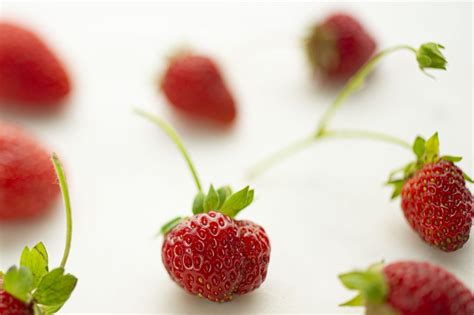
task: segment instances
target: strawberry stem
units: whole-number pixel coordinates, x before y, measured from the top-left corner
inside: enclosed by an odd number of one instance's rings
[[[56,153],[53,153],[51,159],[53,163],[57,176],[61,190],[66,213],[67,230],[66,237],[66,242],[64,251],[60,266],[60,267],[65,268],[69,255],[71,247],[72,235],[72,215],[70,199],[68,186],[66,178],[60,161]]]
[[[334,130],[329,130],[324,132],[318,136],[319,138],[324,137],[341,138],[345,139],[350,138],[363,138],[367,139],[395,144],[410,150],[412,149],[412,145],[406,141],[398,138],[391,135],[379,132],[363,130],[336,129],[332,129]]]
[[[189,155],[181,139],[177,133],[170,124],[165,121],[157,116],[147,112],[140,109],[134,109],[135,113],[147,119],[152,122],[158,126],[168,135],[178,148],[185,160],[191,172],[198,191],[202,192],[202,186],[198,176],[197,172]]]

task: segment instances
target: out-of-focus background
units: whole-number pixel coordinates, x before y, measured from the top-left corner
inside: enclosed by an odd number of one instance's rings
[[[447,72],[435,72],[436,81],[423,76],[410,52],[397,53],[386,58],[362,90],[346,102],[333,122],[334,126],[363,128],[388,132],[411,141],[418,134],[426,136],[439,131],[442,152],[465,157],[459,164],[468,174],[473,174],[472,93],[472,4],[467,2],[385,3],[290,2],[284,3],[161,3],[130,1],[103,2],[81,1],[73,2],[1,1],[0,17],[28,25],[41,35],[66,62],[73,78],[73,94],[67,109],[61,115],[37,119],[0,112],[2,121],[15,122],[25,127],[62,156],[69,175],[74,213],[74,240],[68,270],[80,278],[78,286],[63,313],[118,312],[139,313],[352,313],[336,306],[353,295],[338,283],[337,274],[384,259],[388,262],[403,259],[427,260],[445,267],[474,289],[474,244],[472,239],[462,250],[448,254],[429,247],[410,229],[403,216],[398,202],[389,202],[390,191],[383,184],[389,172],[412,159],[411,153],[390,145],[365,141],[325,141],[283,163],[251,183],[256,190],[256,202],[239,215],[264,225],[272,240],[272,256],[267,280],[259,290],[223,305],[211,303],[188,295],[170,280],[161,262],[161,239],[154,237],[160,226],[174,216],[189,213],[195,187],[182,159],[173,145],[155,126],[132,114],[131,109],[136,106],[158,113],[173,123],[182,135],[205,183],[245,185],[244,171],[256,161],[284,145],[312,131],[322,112],[334,98],[336,91],[325,88],[312,81],[302,47],[302,40],[310,26],[332,12],[341,10],[356,15],[376,38],[380,48],[403,43],[417,45],[427,41],[442,42],[449,63]],[[184,44],[216,58],[237,98],[240,111],[238,122],[231,131],[223,132],[188,123],[172,113],[157,89],[157,81],[169,55]],[[52,262],[60,260],[65,230],[63,211],[59,202],[55,212],[39,222],[0,225],[0,268],[5,269],[16,262],[24,245],[44,241],[49,249]]]

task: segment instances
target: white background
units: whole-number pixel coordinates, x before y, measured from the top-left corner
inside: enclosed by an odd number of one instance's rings
[[[74,92],[66,111],[54,117],[40,119],[0,113],[2,120],[20,123],[60,154],[68,170],[75,219],[73,249],[67,269],[81,280],[63,312],[154,313],[253,313],[274,312],[336,313],[351,312],[336,306],[353,295],[339,284],[336,274],[383,259],[390,262],[402,259],[426,260],[443,266],[458,276],[472,289],[474,285],[474,240],[455,253],[443,253],[424,244],[406,223],[397,201],[389,202],[390,189],[382,185],[389,171],[412,159],[410,152],[391,145],[358,140],[337,140],[321,143],[281,164],[251,183],[257,194],[256,202],[239,216],[263,224],[272,240],[272,256],[267,280],[259,290],[221,306],[187,295],[170,280],[161,262],[161,240],[153,237],[165,221],[177,215],[188,214],[195,189],[184,163],[174,146],[156,127],[131,113],[132,106],[138,106],[160,114],[173,123],[182,135],[205,183],[232,184],[236,189],[245,186],[244,171],[258,159],[310,132],[336,93],[313,83],[302,49],[302,39],[310,24],[339,8],[356,14],[377,38],[380,47],[404,43],[416,45],[428,41],[437,41],[445,45],[449,71],[435,73],[437,80],[431,80],[418,71],[413,55],[404,51],[387,57],[362,91],[350,98],[333,121],[333,126],[362,128],[388,132],[411,141],[418,133],[427,136],[439,130],[442,153],[464,156],[459,166],[472,175],[472,4],[451,2],[415,4],[365,3],[253,3],[215,4],[115,2],[20,2],[2,1],[1,16],[28,24],[45,37],[66,62],[74,80]],[[238,101],[240,113],[238,122],[229,133],[192,124],[173,114],[158,91],[156,81],[168,55],[183,44],[216,57]],[[62,207],[60,202],[52,215],[37,222],[0,225],[0,266],[4,269],[17,262],[22,247],[43,240],[47,245],[53,263],[59,263],[63,246],[65,225]]]

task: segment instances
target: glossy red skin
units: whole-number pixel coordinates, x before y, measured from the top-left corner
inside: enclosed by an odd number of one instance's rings
[[[383,270],[389,287],[389,292],[387,303],[402,315],[470,315],[474,314],[474,296],[470,290],[465,286],[453,275],[440,267],[434,266],[428,263],[423,263],[407,261],[394,263],[385,266]]]
[[[174,57],[170,62],[161,82],[161,88],[171,105],[191,118],[205,119],[217,122],[221,124],[228,125],[232,123],[236,117],[236,107],[234,99],[225,82],[216,63],[208,57],[204,56],[189,54],[181,54]]]
[[[441,160],[435,163],[426,164],[423,168],[416,172],[404,185],[401,194],[402,200],[401,205],[405,216],[411,226],[425,242],[447,252],[454,251],[460,248],[468,241],[472,224],[473,206],[473,196],[466,186],[462,171],[451,162]]]
[[[234,294],[245,294],[257,288],[265,280],[270,254],[270,246],[265,231],[260,227],[248,221],[240,223],[219,212],[210,211],[210,212],[196,215],[181,223],[166,235],[162,250],[162,255],[164,266],[173,280],[191,294],[200,296],[214,302],[225,302],[231,300]],[[256,249],[250,247],[254,244],[263,251],[257,254]]]
[[[346,14],[339,13],[330,16],[323,22],[315,26],[308,48],[311,60],[314,60],[315,72],[326,80],[334,82],[342,82],[346,81],[362,67],[370,58],[376,50],[376,43],[373,38],[359,22],[353,17]]]
[[[49,153],[38,144],[33,138],[20,128],[2,123],[0,123],[0,221],[8,221],[32,218],[43,215],[48,212],[59,195],[59,188],[54,169],[51,162]]]
[[[69,94],[71,88],[69,79],[65,69],[60,61],[44,42],[36,35],[30,31],[20,26],[5,22],[0,22],[0,101],[2,105],[20,105],[29,108],[40,108],[57,106],[64,97]]]
[[[0,315],[33,315],[34,313],[31,305],[28,305],[16,299],[6,292],[0,289]]]

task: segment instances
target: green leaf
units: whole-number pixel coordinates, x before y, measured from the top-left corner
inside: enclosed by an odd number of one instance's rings
[[[393,186],[393,191],[391,197],[392,200],[396,198],[400,195],[404,185],[405,181],[404,179],[399,179],[401,180],[394,180],[389,183]]]
[[[388,288],[384,277],[382,272],[376,271],[355,271],[340,275],[339,278],[345,287],[351,290],[356,290],[360,292],[362,296],[364,301],[376,304],[380,304],[384,302],[386,298],[388,292]]]
[[[219,197],[212,184],[209,189],[208,193],[204,199],[203,207],[204,211],[204,212],[208,212],[212,210],[217,210],[217,208],[219,204]]]
[[[426,141],[425,148],[425,162],[433,162],[438,157],[439,153],[439,142],[438,133],[436,132],[435,134]]]
[[[193,210],[192,208],[193,214],[197,214],[205,212],[204,211],[204,206],[203,208],[204,203],[205,195],[202,191],[198,192],[194,199],[193,204]]]
[[[363,298],[362,294],[359,294],[350,300],[340,304],[339,306],[361,306],[365,305],[364,296]]]
[[[449,162],[454,162],[452,163],[458,162],[462,160],[462,157],[454,156],[444,155],[446,156],[442,156],[441,159]]]
[[[228,198],[224,203],[220,211],[225,214],[233,218],[242,210],[252,203],[254,196],[254,190],[250,190],[248,186],[243,189],[235,193]]]
[[[463,171],[463,176],[465,180],[471,183],[474,183],[473,179],[464,172]]]
[[[3,285],[3,289],[17,299],[26,303],[29,303],[31,290],[34,288],[33,283],[33,276],[30,270],[26,267],[21,266],[20,269],[13,265],[7,272],[4,276]]]
[[[421,45],[417,51],[416,56],[420,69],[424,70],[428,68],[431,69],[441,69],[446,70],[446,66],[447,62],[444,56],[440,50],[445,48],[438,43],[431,42]]]
[[[217,192],[219,196],[219,204],[217,208],[220,209],[221,209],[222,206],[229,196],[230,197],[232,194],[232,190],[230,186],[221,186],[217,191]]]
[[[161,234],[165,235],[168,233],[175,227],[185,219],[184,217],[176,217],[166,223],[161,227],[160,232]]]
[[[425,152],[425,141],[422,137],[418,136],[415,140],[413,146],[413,151],[417,157],[418,160],[422,160],[421,159]]]
[[[37,286],[42,276],[48,272],[48,255],[45,247],[43,243],[38,243],[34,248],[30,249],[27,247],[25,247],[22,253],[20,261],[20,265],[27,268],[31,271],[33,278],[33,287]]]
[[[77,278],[69,274],[64,274],[64,268],[59,268],[54,269],[45,275],[44,275],[40,282],[36,291],[34,292],[33,297],[37,304],[47,307],[45,309],[48,313],[48,307],[52,308],[55,312],[59,310],[69,298],[77,283]]]

